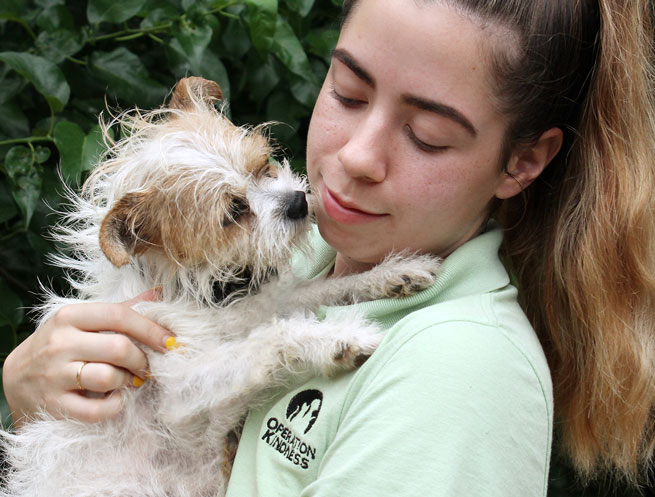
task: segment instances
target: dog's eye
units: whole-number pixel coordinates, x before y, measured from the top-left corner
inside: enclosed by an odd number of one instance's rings
[[[247,203],[245,199],[239,198],[234,198],[229,206],[227,214],[224,218],[222,222],[222,227],[226,227],[235,223],[244,214],[248,212],[249,208]]]
[[[275,168],[272,164],[268,163],[266,165],[259,170],[258,175],[260,178],[273,178],[276,176],[276,172]]]
[[[240,198],[236,198],[232,200],[232,202],[229,211],[230,218],[233,220],[237,220],[237,219],[248,211],[248,205],[245,199]]]

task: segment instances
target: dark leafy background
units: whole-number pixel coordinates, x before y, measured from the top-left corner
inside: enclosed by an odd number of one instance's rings
[[[298,171],[304,170],[304,143],[310,112],[329,63],[329,54],[336,41],[341,0],[101,0],[78,1],[50,0],[0,0],[0,355],[2,359],[34,329],[27,311],[37,300],[39,281],[62,292],[68,291],[59,271],[46,263],[46,254],[56,249],[46,235],[49,227],[57,220],[54,212],[62,207],[62,181],[77,189],[103,149],[98,122],[99,113],[136,106],[145,109],[161,106],[176,80],[186,75],[198,75],[219,82],[230,104],[229,112],[236,123],[281,122],[272,128],[273,135]],[[569,466],[556,456],[552,466],[549,496],[632,496],[638,493],[599,482],[585,490],[577,484]],[[4,398],[0,396],[0,409],[5,420],[9,412]]]

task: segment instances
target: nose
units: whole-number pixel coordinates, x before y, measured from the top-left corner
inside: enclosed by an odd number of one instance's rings
[[[307,204],[305,192],[301,191],[295,191],[287,194],[285,199],[286,209],[285,214],[290,219],[296,220],[305,218],[308,213],[308,204]]]
[[[361,179],[372,183],[381,182],[386,178],[388,165],[386,152],[391,145],[387,131],[384,116],[379,113],[372,112],[353,127],[349,138],[339,151],[337,156],[345,172],[353,178]]]

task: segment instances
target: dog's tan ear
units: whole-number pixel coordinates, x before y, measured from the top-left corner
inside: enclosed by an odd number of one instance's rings
[[[170,109],[189,110],[193,109],[198,102],[203,103],[208,106],[213,106],[214,102],[222,98],[222,92],[220,87],[216,82],[197,77],[188,77],[180,80],[177,84],[174,92],[169,104]]]
[[[116,203],[102,221],[99,234],[100,247],[105,255],[117,268],[129,263],[131,256],[140,254],[154,246],[161,246],[161,234],[153,222],[152,211],[151,192],[136,192],[126,194]]]

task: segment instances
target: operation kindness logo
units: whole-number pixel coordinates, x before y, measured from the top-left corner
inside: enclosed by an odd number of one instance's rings
[[[266,431],[261,438],[264,442],[295,465],[303,469],[308,469],[311,462],[316,459],[316,449],[304,440],[302,436],[307,434],[311,430],[319,415],[323,399],[323,393],[314,389],[303,391],[294,396],[287,407],[285,419],[281,421],[275,417],[270,417],[267,422]]]

